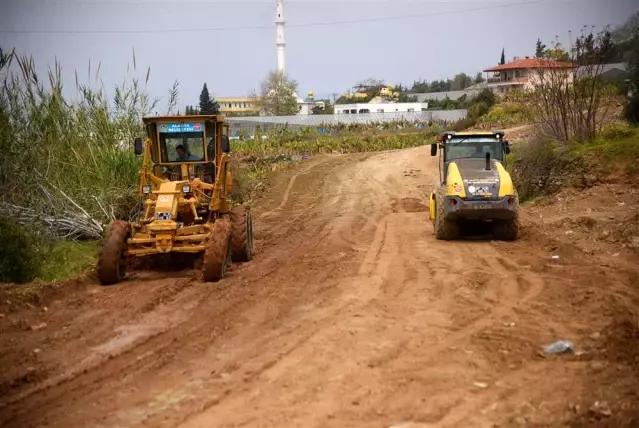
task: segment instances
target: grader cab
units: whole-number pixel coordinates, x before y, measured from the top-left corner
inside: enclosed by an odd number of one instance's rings
[[[138,220],[134,223],[118,220],[112,222],[107,231],[100,254],[97,267],[98,279],[104,286],[119,282],[125,277],[125,269],[130,258],[173,253],[201,254],[203,279],[207,281],[219,281],[224,275],[229,261],[244,262],[251,260],[253,240],[250,208],[245,206],[230,207],[228,197],[232,184],[232,178],[228,166],[230,147],[228,135],[228,127],[223,118],[215,115],[148,117],[143,119],[147,135],[146,139],[136,138],[134,143],[136,155],[143,155],[138,188],[138,195],[141,208]]]

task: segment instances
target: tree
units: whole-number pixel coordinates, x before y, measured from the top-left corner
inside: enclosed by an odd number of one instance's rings
[[[545,50],[543,58],[548,59],[560,61],[566,61],[570,60],[570,56],[566,50],[563,47],[559,41],[554,41],[552,47]],[[578,52],[580,49],[577,45],[582,42],[577,41],[575,45]]]
[[[608,63],[614,61],[618,58],[618,54],[614,43],[612,39],[612,34],[607,27],[602,37],[601,42],[599,49],[599,54],[603,62]]]
[[[408,92],[408,88],[403,86],[401,83],[399,84],[394,86],[394,91],[397,92],[401,94],[402,93]]]
[[[537,69],[535,90],[531,95],[532,101],[530,105],[541,132],[547,137],[566,143],[572,140],[583,142],[595,138],[612,103],[613,92],[602,77],[604,63],[600,54],[605,47],[605,31],[596,35],[585,35],[578,38],[569,56],[559,42],[555,41],[552,48],[546,51],[545,56],[548,62],[548,67]]]
[[[263,113],[267,115],[276,116],[281,116],[294,115],[299,113],[300,108],[297,101],[296,94],[298,87],[296,80],[290,79],[283,71],[271,71],[261,83],[260,88],[260,106]]]
[[[472,85],[473,81],[471,77],[464,73],[459,73],[454,77],[452,81],[450,90],[456,91],[458,90],[462,90],[471,85]]]
[[[185,109],[185,114],[188,115],[198,115],[199,113],[199,111],[195,106],[187,105]]]
[[[505,54],[505,48],[503,48],[502,51],[501,56],[500,65],[502,65],[506,63]]]
[[[471,104],[477,104],[481,103],[486,104],[489,108],[493,106],[496,102],[495,94],[488,88],[485,88],[480,92],[471,100]]]
[[[475,84],[479,84],[485,81],[485,79],[482,72],[478,72],[475,77],[473,83]]]
[[[639,36],[639,11],[631,15],[624,24],[617,28],[612,32],[612,38],[615,44],[619,45],[630,40],[635,38]]]
[[[204,83],[203,88],[200,95],[200,100],[199,107],[200,114],[219,114],[219,104],[214,100],[210,96],[206,83]]]
[[[546,45],[542,43],[541,39],[538,39],[536,43],[535,59],[536,58],[544,58],[546,49]]]
[[[372,78],[368,78],[358,82],[356,86],[361,86],[375,88],[379,88],[385,86],[385,84],[383,80]]]
[[[312,109],[313,114],[320,115],[329,115],[334,114],[334,108],[332,104],[331,106],[330,100],[326,99],[322,100],[320,100],[324,102],[324,108],[320,105],[315,105]]]
[[[411,90],[411,92],[416,93],[426,93],[430,92],[430,86],[428,82],[426,81],[414,81]]]

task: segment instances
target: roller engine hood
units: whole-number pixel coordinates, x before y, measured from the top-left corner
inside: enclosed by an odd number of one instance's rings
[[[455,163],[461,175],[466,195],[466,199],[486,199],[485,194],[491,194],[490,199],[498,199],[500,184],[500,174],[497,165],[501,161],[490,158],[490,170],[486,170],[486,158],[466,158],[464,159],[458,159],[448,162],[447,169],[451,163]]]

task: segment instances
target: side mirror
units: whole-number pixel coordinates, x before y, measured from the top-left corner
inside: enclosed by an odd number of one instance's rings
[[[505,154],[507,155],[510,154],[510,147],[508,141],[504,141],[504,145],[503,149]]]
[[[136,137],[134,141],[134,151],[136,155],[141,155],[143,152],[143,143],[141,138],[140,137]]]
[[[438,147],[438,143],[432,143],[431,146],[431,156],[436,156]]]
[[[223,135],[222,138],[221,145],[222,143],[222,151],[225,153],[230,153],[230,145],[229,138],[227,135]]]

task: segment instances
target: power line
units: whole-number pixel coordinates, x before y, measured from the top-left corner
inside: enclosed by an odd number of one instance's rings
[[[386,17],[357,19],[349,20],[294,24],[286,24],[286,28],[298,28],[330,26],[391,21],[409,19],[440,16],[481,11],[500,9],[534,4],[538,4],[551,1],[552,0],[530,0],[510,3],[455,10]],[[275,27],[273,25],[263,26],[244,26],[182,29],[126,30],[0,30],[0,34],[142,34],[175,33],[212,32],[223,31],[227,32],[234,31],[267,30],[271,30]]]
[[[146,0],[45,0],[22,0],[21,4],[30,3],[49,3],[67,5],[81,4],[84,5],[112,5],[123,4],[127,5],[134,4],[148,5],[167,4],[175,5],[196,4],[273,4],[273,0],[160,0],[158,1]],[[499,0],[292,0],[287,0],[286,5],[317,4],[327,4],[331,3],[348,4],[396,4],[401,3],[426,4],[456,4],[499,3],[505,3]],[[519,2],[512,2],[516,4]]]

